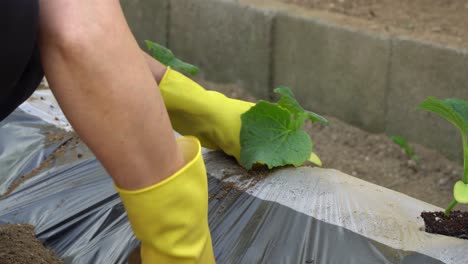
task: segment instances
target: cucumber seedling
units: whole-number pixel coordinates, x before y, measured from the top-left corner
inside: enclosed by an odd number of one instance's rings
[[[297,102],[291,90],[286,87],[278,87],[273,91],[281,96],[277,103],[272,103],[262,100],[241,116],[242,124],[240,136],[241,148],[241,165],[247,169],[251,169],[254,164],[263,164],[270,168],[290,165],[299,166],[308,160],[321,167],[321,162],[317,155],[313,152],[313,144],[309,135],[302,129],[306,120],[317,122],[327,125],[329,124],[328,120],[317,114],[303,109],[301,105]]]
[[[455,183],[453,191],[454,199],[445,210],[445,214],[447,217],[458,203],[468,204],[468,145],[467,141],[468,125],[468,102],[458,99],[439,99],[432,97],[428,97],[419,107],[420,109],[435,113],[450,122],[457,127],[462,137],[464,164],[464,172],[461,180]]]

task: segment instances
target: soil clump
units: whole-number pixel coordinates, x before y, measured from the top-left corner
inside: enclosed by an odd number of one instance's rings
[[[44,244],[35,237],[34,227],[32,225],[13,224],[9,225],[0,225],[0,263],[5,264],[63,264],[64,262],[57,257],[53,251],[44,246]]]
[[[421,213],[421,217],[424,219],[425,225],[425,231],[429,233],[438,234],[455,237],[463,239],[468,239],[468,212],[454,211],[448,216],[444,216],[444,212],[425,212]]]

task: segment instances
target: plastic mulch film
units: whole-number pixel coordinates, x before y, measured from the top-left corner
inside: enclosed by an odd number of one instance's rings
[[[0,175],[3,189],[10,189],[11,193],[0,199],[0,224],[11,223],[28,223],[36,226],[36,235],[55,251],[68,263],[125,263],[128,253],[138,245],[127,220],[124,209],[108,175],[100,164],[82,143],[70,133],[55,128],[50,132],[50,125],[18,109],[12,116],[0,124],[1,164],[8,163],[14,157],[16,166],[0,166]],[[6,177],[21,183],[12,191]],[[28,178],[23,180],[17,175],[20,170]],[[64,138],[66,139],[50,142],[50,138]],[[49,144],[51,151],[40,151]],[[32,168],[39,168],[31,173]],[[11,131],[14,126],[17,131]]]
[[[209,183],[209,221],[217,263],[443,263],[468,263],[468,240],[429,234],[422,231],[423,221],[417,217],[421,211],[441,210],[434,206],[379,186],[358,179],[334,170],[305,167],[276,170],[268,173],[263,172],[252,178],[231,159],[218,152],[210,152],[205,154]],[[69,127],[61,112],[50,112],[47,95],[45,108],[36,104],[41,100],[31,100],[0,124],[0,190],[8,194],[0,199],[0,223],[28,223],[36,226],[36,235],[69,263],[126,263],[128,254],[139,245],[134,237],[123,207],[110,178],[97,160],[73,133],[59,129],[50,123],[63,127]]]
[[[47,133],[56,134],[61,130],[52,125],[45,123],[39,118],[24,114],[20,111],[16,111],[0,124],[1,133],[0,136],[0,169],[2,174],[0,178],[0,196],[8,192],[7,187],[11,185],[18,177],[25,174],[38,167],[45,156],[48,156],[67,139],[65,135],[61,138],[56,138],[48,137]]]
[[[468,263],[468,240],[425,233],[423,229],[423,221],[417,216],[423,211],[442,210],[437,207],[380,186],[369,183],[335,170],[306,167],[276,170],[259,180],[247,177],[232,160],[219,153],[212,152],[205,155],[207,167],[210,177],[210,225],[218,263],[458,263]]]

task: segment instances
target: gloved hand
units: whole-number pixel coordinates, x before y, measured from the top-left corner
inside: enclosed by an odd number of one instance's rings
[[[233,156],[240,164],[240,145],[241,115],[249,110],[255,104],[248,102],[229,98],[218,92],[206,90],[196,83],[182,74],[168,67],[159,85],[160,91],[168,111],[171,122],[175,130],[184,135],[190,135],[195,136],[200,139],[202,146],[212,149],[221,149],[227,154]],[[322,164],[316,153],[312,153],[309,159],[312,163],[321,166]]]
[[[239,163],[240,159],[240,141],[241,115],[250,109],[255,104],[248,102],[229,98],[218,92],[206,90],[190,79],[169,67],[168,68],[159,85],[160,90],[170,117],[173,126],[175,130],[184,135],[192,135],[198,138],[203,146],[212,149],[221,149],[227,154],[236,158]]]
[[[212,243],[208,225],[208,189],[206,172],[201,153],[201,147],[199,141],[191,136],[177,139],[178,144],[184,155],[186,165],[173,175],[161,182],[149,187],[135,191],[128,191],[121,189],[116,186],[126,210],[135,235],[141,242],[141,258],[143,264],[163,263],[192,264],[198,263],[203,264],[210,264],[215,263],[212,247]]]

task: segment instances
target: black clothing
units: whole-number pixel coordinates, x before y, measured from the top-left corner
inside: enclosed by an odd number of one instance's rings
[[[39,6],[38,0],[0,0],[0,122],[12,112],[32,94],[40,83],[44,75],[40,59],[39,50],[37,45]]]

